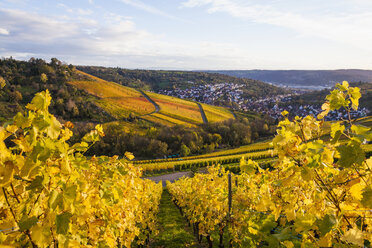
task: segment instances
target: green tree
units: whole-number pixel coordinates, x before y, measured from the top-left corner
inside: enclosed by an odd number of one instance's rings
[[[265,123],[263,126],[263,131],[266,132],[269,130],[268,124]]]
[[[221,143],[222,139],[221,135],[216,133],[214,133],[213,136],[213,142],[217,145]]]
[[[150,127],[146,132],[146,136],[147,136],[154,139],[154,137],[155,139],[158,133],[158,131],[156,127]]]
[[[6,82],[4,78],[0,76],[0,89],[3,89],[5,87],[6,83]]]
[[[15,103],[21,101],[23,98],[22,94],[18,91],[16,90],[12,92],[10,92],[9,96],[11,101]]]
[[[189,155],[190,153],[190,149],[184,144],[182,144],[181,147],[181,156],[183,156],[184,157]]]
[[[44,73],[43,72],[40,76],[40,78],[41,82],[46,83],[48,79],[47,75]]]

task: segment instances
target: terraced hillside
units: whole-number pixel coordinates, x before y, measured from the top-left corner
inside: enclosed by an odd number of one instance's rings
[[[150,120],[160,120],[164,121],[164,124],[168,125],[183,124],[181,125],[193,126],[204,123],[203,122],[202,116],[198,106],[195,102],[185,100],[177,98],[150,92],[145,93],[160,107],[160,111],[143,118]]]
[[[95,101],[96,104],[117,119],[121,119],[128,118],[132,113],[136,116],[140,116],[141,118],[151,122],[167,126],[182,125],[193,127],[203,123],[201,111],[196,102],[181,99],[169,96],[148,92],[142,92],[135,89],[117,84],[113,82],[109,82],[83,72],[77,71],[87,80],[77,80],[68,82],[72,85],[84,90],[90,94],[97,97]],[[208,121],[213,122],[223,121],[234,117],[228,109],[202,104],[204,110]]]
[[[214,106],[206,104],[201,104],[201,105],[204,110],[208,122],[218,122],[223,121],[227,119],[233,119],[234,117],[234,116],[231,111],[230,111],[227,109],[222,107]]]
[[[134,89],[111,82],[106,81],[83,72],[78,72],[81,74],[89,78],[89,80],[73,81],[68,82],[75,86],[88,92],[88,93],[97,97],[96,104],[98,105],[117,119],[128,118],[131,112],[138,116],[147,114],[151,113],[155,111],[155,106],[150,102],[138,91]]]

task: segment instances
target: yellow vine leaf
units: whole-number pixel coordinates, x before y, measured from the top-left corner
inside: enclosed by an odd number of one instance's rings
[[[361,200],[362,198],[363,189],[366,187],[360,183],[357,183],[355,184],[351,187],[349,191],[353,197],[357,200]]]
[[[363,232],[358,229],[354,227],[354,228],[347,231],[345,233],[341,238],[341,240],[342,240],[349,243],[357,245],[361,247],[365,246],[364,245]]]
[[[321,237],[317,243],[320,247],[332,247],[332,235],[330,234],[326,234],[325,236]]]
[[[283,241],[282,244],[287,248],[293,248],[294,246],[294,244],[290,241],[286,240],[288,241]]]
[[[134,155],[130,152],[125,152],[125,154],[124,154],[127,159],[132,160],[134,159]]]

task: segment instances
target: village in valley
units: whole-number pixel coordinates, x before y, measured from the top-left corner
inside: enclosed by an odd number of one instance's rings
[[[291,113],[296,113],[296,115],[303,117],[307,115],[317,116],[321,111],[321,105],[317,104],[293,104],[293,97],[305,92],[303,90],[295,89],[291,93],[255,99],[245,97],[243,89],[244,85],[242,84],[231,83],[207,84],[196,84],[191,81],[186,82],[191,86],[184,88],[162,89],[157,91],[157,93],[200,102],[213,105],[230,105],[232,109],[243,111],[253,111],[266,114],[275,119],[280,118],[282,111],[286,110]],[[331,111],[325,120],[334,120],[347,119],[348,117],[347,112],[335,112]],[[360,118],[368,115],[370,111],[366,108],[358,108],[358,111],[351,111],[351,118]]]

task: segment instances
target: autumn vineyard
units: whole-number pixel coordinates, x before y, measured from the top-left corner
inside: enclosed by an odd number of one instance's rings
[[[169,193],[174,204],[192,231],[197,245],[204,247],[372,247],[372,187],[371,128],[363,125],[363,120],[359,121],[350,117],[350,111],[359,109],[360,89],[349,85],[346,81],[335,87],[327,97],[320,114],[316,117],[312,116],[289,118],[286,110],[277,126],[277,133],[272,140],[217,152],[180,158],[168,158],[152,160],[133,160],[134,156],[128,152],[121,156],[87,156],[86,152],[105,135],[102,126],[98,125],[78,142],[71,145],[68,140],[73,136],[71,122],[61,123],[47,110],[52,100],[48,90],[38,93],[26,107],[26,112],[16,114],[12,120],[0,127],[0,247],[148,247],[162,231],[157,228],[164,195]],[[168,123],[186,122],[190,125],[197,125],[203,122],[196,102],[178,100],[169,101],[170,97],[147,93],[160,106],[161,112],[152,113],[155,109],[150,102],[136,112],[144,118],[159,118]],[[116,111],[122,102],[117,96],[126,94],[130,102],[139,100],[147,102],[140,92],[113,84],[104,91],[92,86],[97,81],[76,81],[71,83],[78,87],[86,86],[92,95],[102,94],[97,103],[118,116],[127,117],[128,111]],[[150,175],[189,170],[194,168],[207,168],[204,173],[194,173],[193,177],[184,177],[174,182],[166,181],[166,187],[145,178]],[[208,119],[214,121],[233,117],[226,109],[203,105]],[[330,111],[339,111],[341,108],[349,114],[347,119],[329,122],[324,120]],[[138,105],[134,104],[126,105],[133,109]]]

